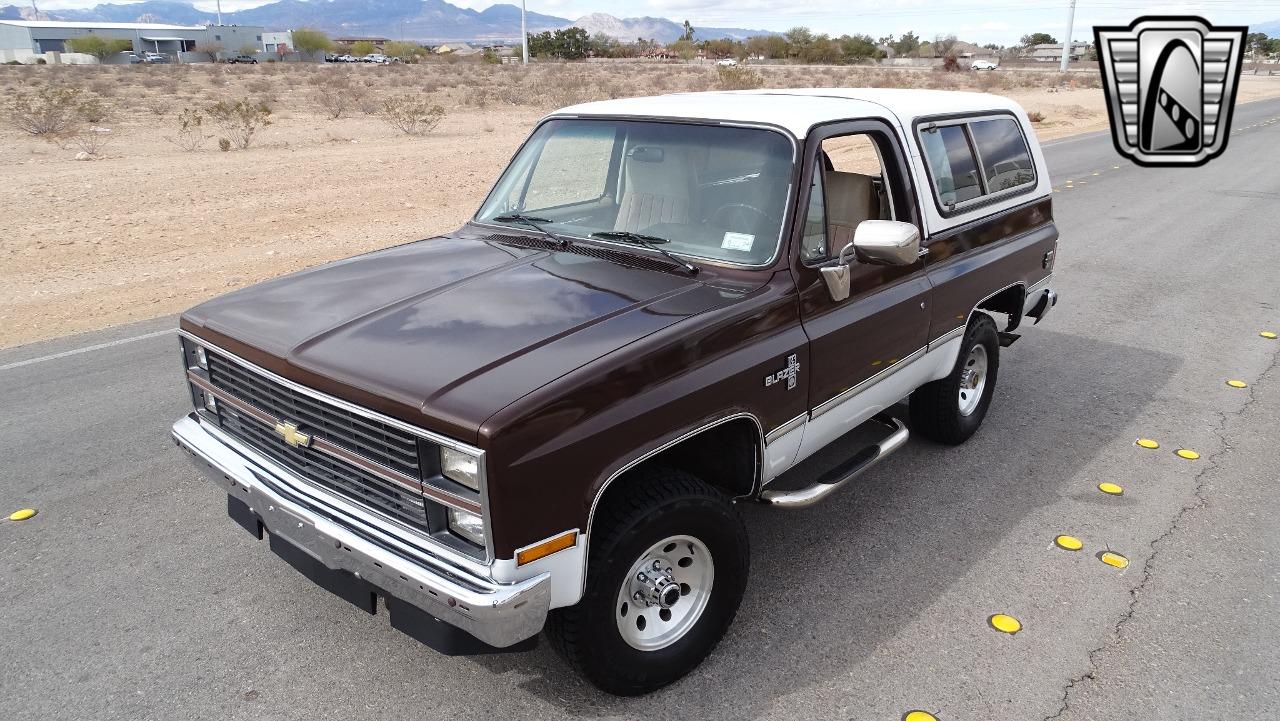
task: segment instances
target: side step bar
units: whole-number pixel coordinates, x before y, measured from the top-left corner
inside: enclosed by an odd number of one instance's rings
[[[797,490],[765,490],[760,497],[762,502],[776,507],[789,509],[804,508],[820,502],[847,483],[860,475],[903,446],[909,437],[909,431],[903,422],[895,417],[881,414],[869,419],[885,426],[892,431],[882,440],[864,448],[842,463],[820,476],[813,485]]]

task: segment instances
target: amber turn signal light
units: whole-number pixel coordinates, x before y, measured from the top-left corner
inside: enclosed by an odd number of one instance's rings
[[[518,552],[516,558],[517,566],[522,566],[576,545],[578,534],[576,530],[562,534]]]

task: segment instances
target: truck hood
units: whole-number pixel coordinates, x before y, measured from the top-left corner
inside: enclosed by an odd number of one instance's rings
[[[481,239],[448,237],[431,239],[328,264],[236,291],[202,304],[183,314],[182,327],[291,379],[459,439],[476,442],[483,421],[517,399],[568,372],[687,317],[733,301],[743,293],[714,288],[685,275],[632,267],[577,252],[551,252]]]

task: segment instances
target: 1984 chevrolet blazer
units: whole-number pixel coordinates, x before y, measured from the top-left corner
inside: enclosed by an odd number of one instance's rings
[[[956,445],[975,433],[991,402],[1001,351],[1026,319],[1042,320],[1057,300],[1049,286],[1057,240],[1044,159],[1023,109],[999,96],[934,91],[819,89],[690,94],[589,103],[555,112],[537,125],[472,220],[455,232],[303,271],[205,302],[181,318],[183,366],[196,410],[173,425],[173,437],[228,495],[228,514],[314,581],[373,614],[382,596],[392,625],[448,654],[528,649],[543,629],[566,658],[599,687],[621,695],[647,692],[685,675],[715,647],[735,615],[748,580],[748,538],[733,503],[750,500],[789,510],[815,504],[904,444],[909,426],[890,412],[908,395],[910,429],[927,439]],[[882,427],[877,441],[800,488],[770,483],[838,437]]]

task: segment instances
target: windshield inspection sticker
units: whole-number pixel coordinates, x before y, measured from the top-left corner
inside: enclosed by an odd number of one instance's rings
[[[751,251],[754,240],[754,235],[741,233],[728,232],[724,233],[721,248],[738,251]]]

